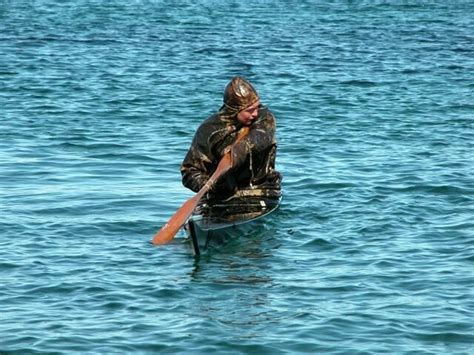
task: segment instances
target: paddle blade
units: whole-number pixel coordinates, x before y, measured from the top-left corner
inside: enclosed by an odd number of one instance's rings
[[[153,238],[151,242],[155,245],[160,245],[169,243],[175,236],[179,230],[186,222],[192,213],[200,199],[200,196],[197,195],[187,201],[183,204],[163,227],[159,230]]]

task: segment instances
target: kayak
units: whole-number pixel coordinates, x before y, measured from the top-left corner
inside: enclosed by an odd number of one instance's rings
[[[252,197],[245,200],[239,199],[236,201],[227,201],[223,203],[215,204],[210,207],[206,205],[202,206],[189,218],[184,227],[194,255],[198,256],[215,247],[223,245],[232,239],[249,233],[263,224],[267,216],[278,209],[281,201],[281,196],[276,197]]]

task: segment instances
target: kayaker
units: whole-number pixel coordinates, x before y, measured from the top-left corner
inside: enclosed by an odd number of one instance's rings
[[[232,169],[215,183],[207,195],[204,203],[212,203],[230,200],[247,196],[280,197],[281,177],[279,172],[275,170],[275,160],[277,148],[275,133],[276,127],[274,114],[266,107],[261,104],[258,93],[249,81],[242,77],[236,76],[230,81],[224,91],[222,107],[214,114],[209,117],[200,125],[195,134],[191,145],[181,165],[182,182],[184,186],[197,193],[201,189],[215,170],[223,155],[228,151],[232,151]],[[236,139],[239,129],[244,126],[250,126],[249,135],[231,148]]]

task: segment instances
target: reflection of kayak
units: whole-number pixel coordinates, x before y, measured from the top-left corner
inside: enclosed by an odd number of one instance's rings
[[[212,208],[206,205],[202,208],[197,210],[188,220],[185,225],[185,229],[189,239],[194,255],[199,255],[205,252],[209,248],[225,244],[227,241],[240,235],[248,233],[265,221],[265,217],[277,210],[280,205],[281,197],[251,197],[244,200],[240,199],[235,202],[229,202],[213,205]]]

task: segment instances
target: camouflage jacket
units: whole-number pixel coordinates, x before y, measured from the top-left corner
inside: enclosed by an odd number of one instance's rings
[[[241,141],[238,146],[238,156],[232,169],[224,176],[219,179],[208,194],[208,200],[223,200],[235,194],[240,190],[257,189],[280,195],[281,176],[275,169],[276,146],[275,133],[276,126],[273,113],[267,107],[259,107],[259,116],[251,126],[248,136]],[[196,132],[190,148],[185,157],[181,167],[182,180],[184,186],[196,192],[202,188],[215,170],[220,160],[229,147],[233,144],[237,137],[238,131],[241,126],[227,116],[216,113],[203,122]]]

